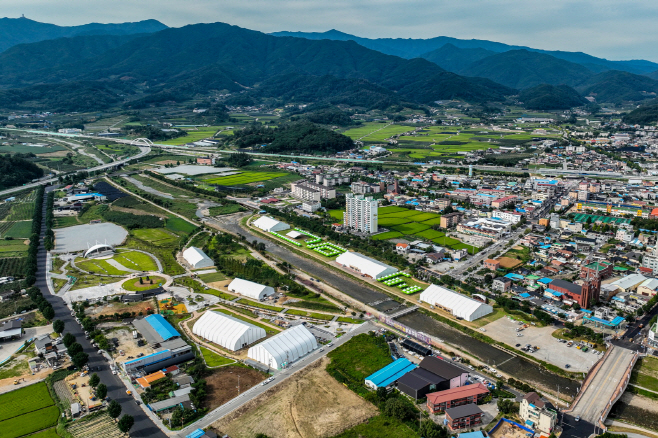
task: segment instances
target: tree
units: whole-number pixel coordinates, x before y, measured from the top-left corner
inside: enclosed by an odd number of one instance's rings
[[[45,319],[46,318],[48,320],[52,320],[55,316],[55,312],[52,306],[53,305],[48,304],[47,306],[43,308],[42,313]]]
[[[80,369],[85,365],[87,364],[88,360],[88,354],[87,354],[83,352],[78,353],[72,357],[72,361],[74,366]]]
[[[75,336],[69,333],[66,333],[63,339],[63,343],[67,348],[68,349],[76,340]]]
[[[409,418],[414,415],[413,408],[404,400],[400,398],[392,398],[387,400],[384,406],[384,414],[388,416],[396,418],[403,421]]]
[[[70,357],[72,357],[79,353],[83,351],[83,348],[79,343],[75,342],[69,346],[67,350]]]
[[[508,415],[516,412],[518,410],[517,409],[513,400],[505,399],[499,399],[497,403],[498,408],[500,412],[504,415]]]
[[[421,423],[419,432],[420,436],[426,438],[444,438],[448,436],[447,431],[444,427],[440,425],[435,423],[431,420],[426,420]]]
[[[65,323],[61,320],[58,319],[53,322],[53,330],[57,333],[61,335],[61,333],[63,333],[65,327]]]
[[[93,388],[95,388],[99,385],[100,381],[100,377],[95,373],[93,373],[90,377],[89,381],[89,385]]]
[[[132,416],[128,415],[124,415],[119,421],[118,423],[118,427],[121,432],[126,433],[131,429],[134,424],[134,419]]]
[[[110,417],[114,419],[118,418],[121,413],[122,409],[120,404],[115,400],[112,400],[108,406],[108,413]]]
[[[101,399],[104,399],[107,395],[107,387],[105,384],[101,383],[99,383],[97,387],[95,392],[97,397]]]

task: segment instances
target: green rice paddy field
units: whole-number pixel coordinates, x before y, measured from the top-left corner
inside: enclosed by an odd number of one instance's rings
[[[42,382],[3,394],[0,398],[0,438],[16,438],[55,426],[60,413],[49,393],[46,384]]]
[[[173,139],[164,141],[158,142],[159,144],[176,145],[180,145],[188,143],[197,141],[208,138],[213,137],[216,132],[222,128],[219,126],[208,126],[210,127],[188,128],[183,129],[187,132],[187,135]]]
[[[444,232],[432,229],[432,225],[440,224],[440,215],[433,213],[426,213],[395,206],[383,207],[378,210],[379,215],[378,224],[389,229],[390,231],[373,236],[372,240],[385,240],[405,237],[412,239],[428,240],[438,245],[452,248],[453,249],[467,249],[471,252],[477,252],[478,248],[463,243],[456,239],[446,236]],[[333,216],[332,212],[342,212],[342,210],[333,210],[329,212]]]
[[[287,173],[281,172],[256,172],[249,171],[245,172],[242,172],[238,174],[207,179],[203,182],[210,184],[227,185],[242,185],[257,182],[266,181],[287,175]]]

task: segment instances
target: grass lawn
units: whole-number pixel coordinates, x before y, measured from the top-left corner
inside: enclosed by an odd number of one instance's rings
[[[345,211],[344,209],[331,209],[333,210],[328,210],[328,212],[332,218],[342,222],[343,218],[343,215]]]
[[[144,241],[152,243],[158,246],[166,246],[177,242],[180,237],[170,231],[160,228],[147,228],[143,229],[135,229],[130,232],[137,238]]]
[[[93,259],[89,260],[79,257],[76,261],[76,266],[85,271],[107,275],[124,275],[128,273],[127,271],[120,270],[113,266],[105,260]]]
[[[157,288],[159,283],[165,284],[165,279],[162,277],[154,276],[150,276],[149,279],[143,278],[143,283],[140,283],[139,279],[129,280],[123,283],[122,288],[129,291],[140,291],[152,289]]]
[[[216,273],[203,274],[199,275],[199,278],[206,283],[208,283],[226,280],[226,278],[223,274],[219,272],[214,272]]]
[[[507,314],[502,309],[498,307],[494,307],[494,309],[492,313],[484,317],[478,319],[470,323],[472,325],[477,328],[480,328],[505,316]]]
[[[276,334],[280,332],[280,330],[261,324],[255,320],[239,314],[230,311],[222,308],[218,308],[214,310],[223,313],[251,324],[264,329],[267,334]]]
[[[361,324],[365,321],[349,317],[340,317],[335,321],[345,323]]]
[[[651,357],[640,358],[637,363],[631,377],[630,382],[631,383],[653,391],[658,391],[658,359]]]
[[[300,316],[314,318],[323,320],[330,321],[334,318],[334,315],[328,315],[315,312],[309,312],[301,310],[291,309],[290,309],[285,313],[287,314]]]
[[[194,225],[183,219],[177,217],[166,219],[166,228],[178,234],[183,233],[188,234],[195,230],[198,226]],[[196,210],[196,206],[194,206],[195,212]]]
[[[278,312],[282,311],[284,309],[282,307],[272,306],[242,298],[236,302],[238,303],[255,307],[269,310],[273,311]]]
[[[220,355],[202,346],[199,346],[201,352],[208,367],[216,367],[236,363],[235,359],[228,358]]]
[[[211,216],[223,215],[237,213],[237,212],[246,211],[243,207],[237,204],[228,204],[223,206],[213,207],[209,208],[209,212]]]
[[[124,266],[131,269],[143,271],[157,271],[157,265],[153,258],[146,254],[135,251],[129,251],[125,252],[121,252],[112,258]]]
[[[19,238],[29,238],[31,233],[32,225],[32,221],[21,221],[15,223],[4,235],[3,237],[8,236],[6,237]]]
[[[335,436],[332,438],[388,438],[411,437],[417,436],[417,433],[395,418],[380,415],[371,418],[366,422],[358,425]]]
[[[332,374],[336,373],[352,383],[363,385],[365,378],[392,362],[387,343],[382,336],[375,336],[368,334],[361,334],[354,337],[344,344],[330,352],[326,355],[331,359],[331,363],[327,366],[327,370]]]

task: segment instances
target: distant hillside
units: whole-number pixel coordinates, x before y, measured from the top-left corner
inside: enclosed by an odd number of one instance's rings
[[[658,122],[658,99],[654,99],[639,107],[624,116],[623,119],[624,123],[633,124],[645,125],[652,124]]]
[[[630,73],[618,71],[608,71],[593,76],[574,88],[584,96],[594,96],[598,102],[620,103],[624,101],[640,101],[649,99],[655,97],[654,93],[658,93],[658,81],[646,76],[636,75]]]
[[[594,72],[599,72],[609,70],[615,70],[626,71],[638,74],[650,73],[658,70],[658,64],[644,60],[614,61],[596,57],[580,52],[553,51],[537,49],[523,46],[510,45],[486,40],[465,40],[443,36],[426,39],[402,39],[384,38],[372,39],[359,37],[335,30],[331,30],[323,33],[303,32],[276,32],[271,34],[277,36],[291,36],[316,40],[325,39],[346,41],[350,40],[377,51],[410,59],[421,56],[449,44],[461,49],[482,49],[498,53],[521,49],[550,55],[556,58],[579,64]]]
[[[480,48],[459,48],[452,44],[448,43],[438,49],[422,54],[421,57],[430,61],[449,71],[456,73],[465,69],[475,62],[496,54],[497,52]]]
[[[573,86],[592,76],[592,72],[581,65],[562,60],[549,55],[523,50],[514,50],[490,56],[475,62],[460,71],[462,75],[484,77],[507,86],[518,89],[530,88],[540,84],[548,84],[557,85],[564,84]]]
[[[100,81],[105,86],[162,95],[165,100],[180,100],[213,90],[233,92],[247,91],[255,95],[302,100],[329,99],[357,105],[381,107],[404,100],[423,103],[456,98],[474,102],[501,101],[508,95],[515,94],[515,90],[482,78],[466,78],[444,70],[435,64],[420,58],[407,60],[368,49],[351,41],[313,41],[301,38],[280,38],[222,23],[212,23],[173,28],[133,38],[122,44],[106,42],[94,57],[89,49],[102,40],[86,41],[53,40],[48,43],[48,50],[71,62],[54,66],[57,61],[45,54],[33,57],[23,74],[15,75],[16,59],[40,51],[33,45],[23,45],[8,53],[6,58],[0,57],[0,85],[7,87],[24,87],[47,83],[51,84]],[[89,56],[84,59],[74,60],[81,49]],[[27,95],[32,88],[26,88],[16,95]],[[297,77],[295,81],[286,80],[291,75]]]
[[[548,84],[542,84],[522,91],[519,96],[519,100],[523,102],[526,108],[538,110],[561,110],[584,105],[589,102],[584,98],[574,89],[565,85],[560,85],[556,86]]]
[[[109,24],[93,23],[77,26],[58,26],[53,24],[37,22],[26,18],[5,18],[0,19],[0,52],[4,51],[15,45],[67,37],[71,37],[83,35],[124,35],[156,32],[167,28],[167,26],[156,20],[147,20],[136,22]]]

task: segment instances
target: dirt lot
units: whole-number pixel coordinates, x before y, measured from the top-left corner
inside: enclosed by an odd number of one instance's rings
[[[261,398],[254,400],[230,415],[213,424],[213,428],[236,438],[250,438],[259,433],[264,433],[273,438],[321,438],[333,436],[377,414],[377,409],[346,388],[326,373],[325,368],[329,360],[325,358],[292,377],[285,382],[264,394]]]
[[[522,265],[523,263],[521,260],[513,258],[507,257],[502,257],[500,258],[499,259],[501,268],[510,269],[514,268],[514,267]]]
[[[492,438],[526,438],[527,432],[517,427],[505,422],[503,422],[497,430],[493,434],[491,433],[488,435]]]
[[[155,351],[147,345],[140,347],[137,346],[137,340],[133,338],[132,331],[128,329],[121,329],[113,331],[106,336],[109,338],[117,338],[119,341],[119,346],[114,354],[117,356],[115,358],[117,363],[122,363],[132,359],[128,357],[135,358],[140,352],[147,356]],[[123,350],[125,354],[122,356],[118,355],[118,350]]]
[[[243,392],[265,380],[267,376],[259,371],[249,368],[234,366],[226,366],[217,370],[211,375],[205,378],[208,386],[207,391],[206,406],[211,410],[222,405],[238,395],[238,375],[239,377],[240,392]]]
[[[112,315],[116,313],[133,312],[138,316],[141,311],[145,316],[148,309],[153,309],[154,305],[152,299],[147,301],[145,301],[134,303],[126,303],[126,304],[115,302],[111,302],[105,305],[101,305],[97,307],[90,307],[86,309],[85,314],[96,316],[103,315]]]

